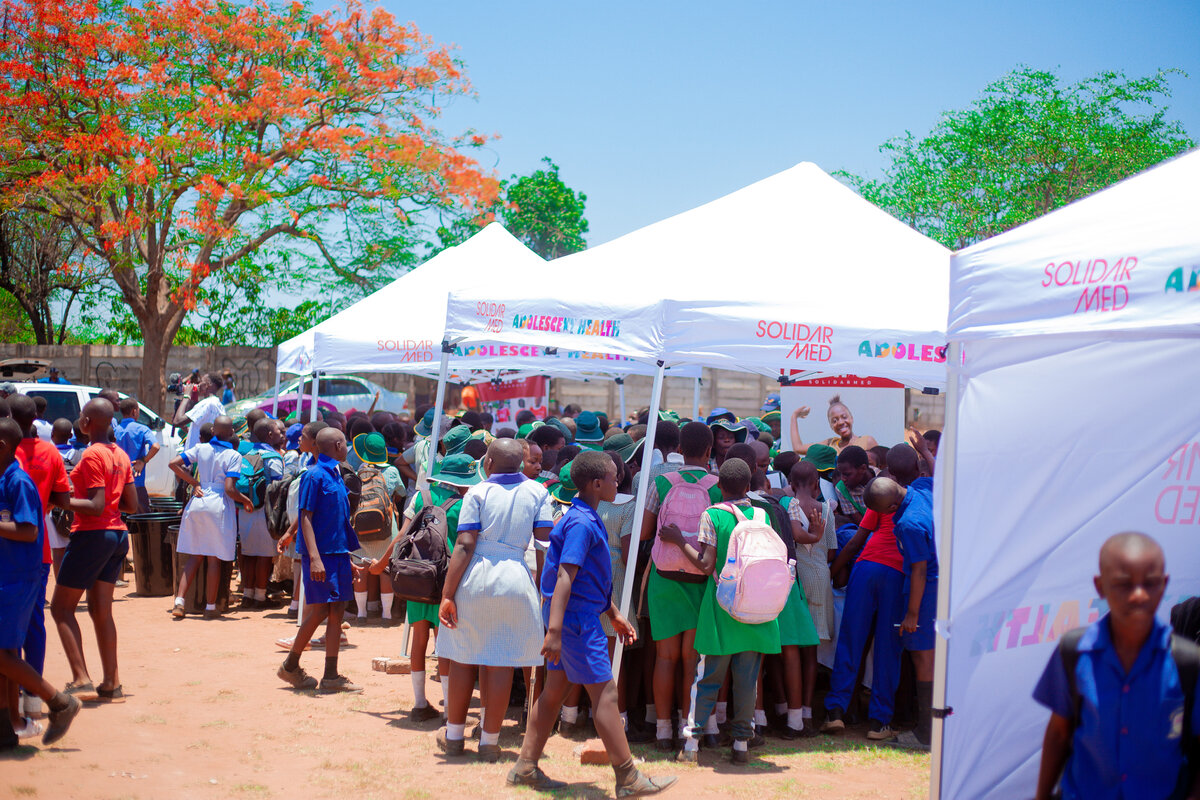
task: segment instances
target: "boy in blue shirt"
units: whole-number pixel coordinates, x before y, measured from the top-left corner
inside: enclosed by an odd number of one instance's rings
[[[137,421],[139,410],[137,401],[130,396],[120,400],[119,409],[122,417],[114,423],[115,439],[116,443],[129,457],[134,477],[134,484],[138,499],[139,513],[146,513],[150,510],[148,493],[145,487],[145,469],[150,460],[156,456],[160,448],[154,433],[146,426]]]
[[[44,516],[38,491],[32,479],[18,465],[15,454],[23,436],[20,426],[9,417],[0,420],[0,752],[16,748],[19,739],[13,729],[8,704],[15,690],[10,689],[10,681],[42,699],[48,705],[50,724],[43,737],[43,744],[51,744],[62,738],[81,707],[80,699],[58,691],[40,676],[36,670],[18,655],[25,642],[27,629],[40,595],[44,529]]]
[[[337,666],[341,634],[340,626],[348,598],[352,596],[352,568],[350,554],[360,546],[350,522],[348,494],[337,465],[346,459],[347,448],[344,434],[336,428],[328,427],[321,430],[316,437],[317,463],[301,476],[299,502],[301,535],[297,540],[297,551],[301,557],[305,599],[304,616],[286,659],[277,672],[278,677],[296,689],[318,689],[321,693],[362,692],[361,688],[338,673]],[[299,667],[299,659],[316,629],[322,622],[326,622],[325,645],[325,673],[319,683]]]
[[[617,471],[614,463],[604,452],[583,451],[571,462],[570,476],[579,492],[551,532],[541,580],[542,613],[547,629],[542,651],[547,660],[548,674],[545,686],[531,712],[520,757],[506,779],[510,785],[527,785],[544,792],[567,786],[546,776],[537,765],[571,682],[584,685],[593,703],[595,725],[616,773],[617,798],[658,794],[675,783],[676,778],[649,778],[636,769],[617,706],[617,691],[610,667],[606,636],[598,616],[607,614],[615,631],[629,644],[637,637],[633,629],[611,600],[612,581],[611,560],[606,529],[595,509],[601,501],[613,502],[617,492]]]
[[[931,741],[931,719],[932,687],[935,645],[934,622],[936,611],[938,587],[938,564],[934,537],[933,482],[929,477],[917,478],[906,488],[890,478],[880,478],[872,480],[863,496],[867,506],[881,515],[893,513],[895,539],[903,559],[905,579],[906,613],[900,625],[901,644],[911,654],[916,679],[918,723],[914,731],[901,733],[893,742],[896,746],[912,749],[929,750]]]
[[[1094,585],[1100,597],[1108,603],[1109,611],[1097,622],[1062,637],[1074,647],[1059,643],[1033,693],[1034,699],[1052,711],[1044,737],[1036,799],[1049,800],[1061,775],[1061,795],[1064,800],[1123,798],[1200,798],[1200,776],[1189,775],[1186,750],[1200,735],[1200,721],[1184,707],[1189,694],[1194,698],[1196,686],[1185,693],[1176,657],[1189,657],[1194,664],[1198,656],[1194,644],[1178,637],[1173,641],[1170,627],[1157,619],[1156,613],[1169,580],[1161,547],[1146,534],[1132,532],[1113,535],[1102,545]],[[1073,674],[1068,676],[1064,651],[1073,652]],[[1190,730],[1183,728],[1190,715]]]

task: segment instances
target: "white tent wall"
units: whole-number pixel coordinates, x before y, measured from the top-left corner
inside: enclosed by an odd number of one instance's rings
[[[949,363],[959,397],[947,409],[947,429],[953,431],[939,452],[937,484],[941,512],[937,532],[942,559],[938,617],[938,666],[934,703],[954,710],[935,731],[932,797],[964,798],[1032,796],[1035,787],[1042,735],[1050,713],[1030,697],[1062,632],[1098,620],[1107,610],[1093,588],[1100,545],[1112,534],[1130,530],[1145,532],[1162,543],[1171,580],[1158,615],[1167,622],[1171,605],[1200,591],[1200,564],[1194,554],[1200,505],[1200,291],[1187,291],[1200,272],[1200,154],[1196,151],[953,256],[948,337],[964,358]],[[1117,786],[1116,764],[1105,778]]]

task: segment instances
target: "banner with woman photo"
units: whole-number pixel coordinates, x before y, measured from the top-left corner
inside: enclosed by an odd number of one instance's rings
[[[838,375],[799,381],[781,389],[781,431],[784,448],[794,448],[793,431],[799,436],[800,446],[819,443],[832,445],[839,449],[852,443],[868,448],[877,444],[888,446],[904,441],[905,419],[905,387],[892,380],[844,375]]]

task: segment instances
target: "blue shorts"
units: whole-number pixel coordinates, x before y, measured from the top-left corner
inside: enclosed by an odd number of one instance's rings
[[[915,633],[902,633],[902,644],[905,650],[912,651],[923,651],[935,649],[935,622],[937,603],[938,586],[937,579],[927,581],[920,605],[918,619],[918,628]]]
[[[568,681],[582,685],[605,683],[612,680],[611,663],[607,647],[607,639],[598,615],[579,615],[566,612],[564,619],[560,658],[556,664],[547,663],[548,670],[565,671]],[[543,623],[548,627],[550,603],[546,600],[542,606]]]
[[[129,549],[128,532],[123,530],[76,531],[70,535],[57,578],[56,584],[80,590],[89,590],[96,581],[115,583],[120,577],[123,565]]]
[[[0,579],[0,649],[11,649],[18,650],[24,647],[27,633],[34,610],[42,590],[42,582],[40,578],[36,580],[18,579]]]
[[[302,556],[302,575],[306,604],[315,604],[341,602],[347,602],[353,595],[353,588],[351,562],[349,553],[321,554],[321,560],[324,566],[326,575],[324,581],[312,581],[310,570],[310,559],[308,555]]]

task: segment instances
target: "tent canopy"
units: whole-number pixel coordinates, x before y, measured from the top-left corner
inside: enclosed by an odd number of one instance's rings
[[[1158,616],[1165,622],[1173,604],[1200,591],[1200,572],[1195,557],[1195,526],[1200,523],[1200,405],[1196,405],[1200,289],[1189,290],[1200,277],[1200,152],[1193,152],[955,255],[951,263],[949,339],[963,354],[950,364],[952,387],[936,477],[942,511],[937,530],[942,572],[939,600],[939,679],[944,678],[944,702],[936,680],[934,704],[955,709],[944,724],[941,751],[935,750],[935,787],[942,797],[1014,797],[1034,794],[1042,736],[1049,714],[1030,696],[1063,632],[1095,621],[1108,610],[1092,585],[1101,544],[1111,535],[1128,530],[1147,532],[1163,546],[1171,579]],[[1119,786],[1116,763],[1104,778]]]
[[[470,287],[453,292],[447,308],[447,334],[467,342],[496,341],[608,352],[652,362],[691,363],[777,375],[796,370],[868,374],[932,386],[943,385],[948,251],[871,204],[809,162],[801,164],[707,204],[553,263],[561,284],[531,287],[529,292],[486,292]]]

